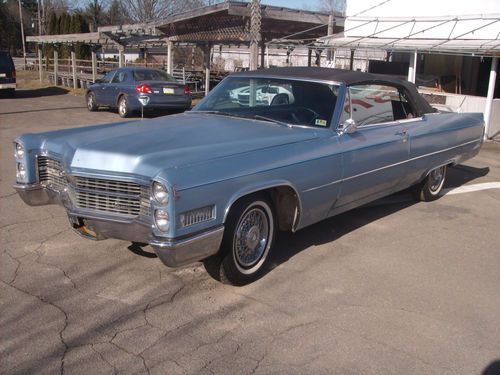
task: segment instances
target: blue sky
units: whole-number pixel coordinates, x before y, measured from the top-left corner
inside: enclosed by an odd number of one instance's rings
[[[261,0],[261,3],[264,4],[294,8],[298,8],[300,9],[305,8],[309,9],[314,10],[318,9],[319,5],[319,0]]]

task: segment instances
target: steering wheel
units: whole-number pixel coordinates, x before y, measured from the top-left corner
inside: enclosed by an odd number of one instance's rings
[[[322,117],[321,116],[321,115],[317,113],[317,112],[310,108],[300,106],[295,108],[301,112],[302,112],[303,116],[300,116],[296,113],[292,113],[292,118],[298,123],[304,122],[307,124],[312,124],[314,125],[315,120]],[[301,121],[300,117],[301,117],[306,121]]]

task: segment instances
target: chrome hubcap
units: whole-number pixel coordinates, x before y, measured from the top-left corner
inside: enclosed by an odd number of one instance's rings
[[[253,208],[246,213],[239,223],[236,233],[234,242],[236,259],[241,266],[248,268],[257,263],[261,258],[266,250],[269,238],[269,221],[266,213],[259,208]]]
[[[121,100],[120,103],[119,109],[121,114],[125,114],[126,112],[126,105],[125,100]]]
[[[430,172],[429,176],[430,184],[430,189],[433,191],[437,191],[441,186],[442,181],[444,176],[444,167],[440,167]]]

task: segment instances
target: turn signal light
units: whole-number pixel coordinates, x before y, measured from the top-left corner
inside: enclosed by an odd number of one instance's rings
[[[184,93],[185,95],[189,95],[191,92],[190,88],[187,84],[184,88]]]
[[[12,72],[12,78],[16,78],[16,71],[15,68]]]
[[[136,92],[141,93],[152,93],[152,90],[150,86],[146,84],[141,84],[136,87]]]

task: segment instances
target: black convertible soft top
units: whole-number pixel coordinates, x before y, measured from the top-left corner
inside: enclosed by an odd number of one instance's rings
[[[418,113],[418,116],[428,113],[432,113],[436,111],[418,92],[414,84],[408,81],[387,75],[376,74],[338,69],[317,67],[282,67],[280,68],[274,68],[242,72],[231,74],[231,76],[258,77],[281,78],[332,81],[342,83],[348,86],[356,84],[387,84],[396,86],[404,91],[413,103]]]

